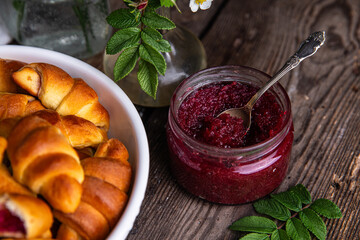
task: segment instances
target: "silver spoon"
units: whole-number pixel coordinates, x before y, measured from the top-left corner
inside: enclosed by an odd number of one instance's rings
[[[246,105],[240,108],[231,108],[224,111],[220,113],[217,117],[224,114],[228,114],[233,117],[243,119],[243,123],[246,129],[246,133],[249,130],[251,122],[251,112],[254,105],[257,100],[275,83],[287,73],[297,66],[301,61],[313,55],[320,47],[325,41],[325,31],[320,31],[312,34],[305,40],[301,44],[299,48],[295,54],[289,58],[289,59],[281,69],[252,97]]]

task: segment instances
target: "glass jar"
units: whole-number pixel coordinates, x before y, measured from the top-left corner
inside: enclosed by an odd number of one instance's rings
[[[293,141],[293,127],[290,101],[286,92],[280,84],[275,84],[268,92],[274,96],[283,113],[281,125],[278,132],[270,138],[256,144],[244,147],[232,148],[222,148],[206,144],[186,134],[180,125],[178,110],[184,100],[188,96],[204,86],[217,82],[234,81],[260,88],[270,77],[264,73],[254,69],[240,66],[224,66],[203,70],[189,77],[180,84],[173,95],[169,111],[167,129],[167,138],[170,155],[170,167],[173,175],[178,183],[191,193],[211,202],[226,204],[239,204],[256,200],[270,193],[280,185],[286,175]]]
[[[0,15],[3,19],[10,34],[19,44],[44,48],[64,53],[75,57],[84,59],[95,55],[103,51],[111,34],[111,27],[106,23],[106,18],[109,13],[109,5],[108,0],[33,0],[29,1],[23,0],[3,0],[1,4]]]

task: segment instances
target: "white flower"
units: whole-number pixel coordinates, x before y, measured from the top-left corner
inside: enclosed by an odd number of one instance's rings
[[[210,8],[211,4],[213,0],[190,0],[189,8],[190,7],[192,11],[193,12],[199,11],[198,10],[200,6],[201,11],[202,10],[205,10],[209,8]]]

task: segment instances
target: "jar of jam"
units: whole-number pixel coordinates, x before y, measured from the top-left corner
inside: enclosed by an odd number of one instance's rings
[[[226,204],[238,204],[253,201],[270,193],[281,184],[286,175],[293,141],[293,127],[290,101],[286,92],[280,84],[276,84],[267,91],[256,103],[252,112],[252,118],[250,130],[246,132],[240,120],[227,115],[219,118],[218,114],[224,110],[233,107],[240,107],[246,104],[259,88],[271,78],[264,73],[255,69],[239,66],[223,66],[203,70],[185,79],[178,87],[173,95],[169,111],[167,129],[167,138],[170,155],[170,168],[177,182],[189,192],[211,202]]]

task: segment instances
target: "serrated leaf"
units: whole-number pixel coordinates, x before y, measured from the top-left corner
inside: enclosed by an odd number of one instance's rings
[[[267,215],[279,220],[284,221],[285,221],[291,217],[291,214],[289,210],[283,205],[277,201],[273,199],[265,199],[255,202],[253,205],[255,209],[258,213]]]
[[[302,205],[301,201],[294,193],[290,191],[285,191],[287,192],[284,192],[276,194],[272,194],[271,197],[278,201],[286,207],[293,211],[298,212],[302,209]]]
[[[339,208],[336,204],[331,201],[327,199],[325,199],[321,198],[323,199],[318,199],[313,202],[310,206],[311,210],[312,209],[319,214],[327,218],[341,218],[342,216],[341,210]]]
[[[123,9],[118,9],[112,12],[108,15],[106,19],[107,21],[112,27],[121,29],[123,28],[127,28],[134,27],[138,26],[140,22],[136,21],[136,16],[132,13],[130,9],[126,9],[121,8]]]
[[[147,44],[151,46],[155,49],[161,52],[170,52],[171,50],[171,46],[167,40],[163,39],[162,38],[162,34],[153,28],[147,27],[141,33],[141,39]]]
[[[158,85],[158,74],[154,66],[151,64],[143,60],[139,60],[139,69],[137,74],[139,83],[143,91],[155,99],[156,97],[156,93]]]
[[[287,235],[286,231],[285,231],[282,229],[278,229],[274,231],[271,235],[271,240],[290,240],[289,236]]]
[[[293,191],[299,198],[303,204],[310,204],[312,201],[310,193],[306,188],[306,187],[301,184],[299,184],[295,186],[291,188],[290,187],[290,191]]]
[[[142,59],[154,65],[156,69],[160,74],[164,75],[166,70],[166,62],[164,58],[159,51],[155,50],[154,48],[147,44],[143,43],[142,45],[141,43],[139,50],[141,60]]]
[[[255,216],[247,216],[236,221],[229,227],[231,230],[242,231],[250,232],[263,233],[272,233],[275,229],[276,231],[277,227],[275,223],[271,220],[267,218],[263,217]]]
[[[147,26],[151,27],[155,29],[169,30],[174,28],[176,27],[174,23],[169,19],[165,17],[160,15],[153,11],[146,11],[141,19],[142,22]]]
[[[301,220],[305,227],[313,233],[317,238],[321,240],[325,240],[327,232],[325,223],[322,219],[316,212],[312,210],[307,208],[299,212],[299,216]]]
[[[238,240],[268,240],[270,239],[268,235],[266,234],[255,233],[252,233],[248,234]]]
[[[118,31],[111,37],[107,44],[106,49],[106,53],[109,54],[115,54],[127,48],[133,47],[138,45],[140,40],[140,29],[136,28],[127,28]]]
[[[119,56],[115,64],[114,69],[114,80],[117,81],[123,78],[129,74],[134,68],[139,57],[138,48],[139,47],[133,47],[131,48],[125,49]]]
[[[290,218],[292,219],[287,220],[286,225],[286,231],[288,235],[291,239],[296,240],[311,240],[311,237],[309,232],[302,223],[299,219],[295,218]]]

